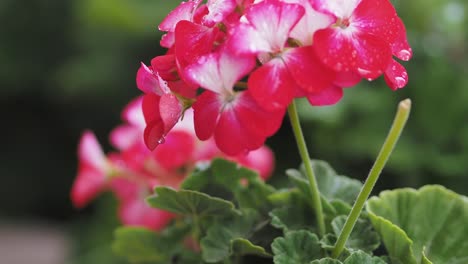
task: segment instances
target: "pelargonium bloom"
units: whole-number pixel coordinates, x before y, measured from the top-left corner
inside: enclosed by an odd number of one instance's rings
[[[255,62],[253,56],[233,56],[229,50],[223,49],[218,52],[200,57],[197,63],[187,68],[187,75],[196,83],[207,90],[201,94],[193,105],[194,113],[195,130],[200,140],[206,140],[213,136],[218,147],[228,155],[235,155],[245,151],[257,149],[263,144],[266,138],[276,132],[280,125],[284,112],[283,110],[268,112],[262,109],[253,99],[248,91],[236,92],[234,89],[235,83],[255,66]]]
[[[76,208],[81,208],[85,206],[101,192],[107,187],[107,177],[112,171],[110,163],[104,154],[94,134],[89,131],[85,131],[82,136],[79,144],[78,153],[79,161],[77,178],[75,180],[71,192],[71,199]]]
[[[73,186],[71,194],[72,200],[76,207],[83,207],[103,191],[112,191],[118,199],[118,217],[124,225],[142,226],[156,230],[159,230],[165,226],[174,218],[173,214],[146,205],[145,198],[152,193],[155,186],[169,186],[177,189],[186,176],[192,172],[199,162],[207,162],[216,157],[222,157],[234,161],[259,172],[263,179],[267,179],[271,174],[274,164],[272,151],[264,146],[249,153],[242,153],[235,156],[227,156],[217,148],[214,139],[210,138],[203,142],[198,140],[194,132],[193,111],[190,107],[186,110],[183,117],[165,137],[165,141],[155,151],[149,151],[145,146],[142,136],[145,130],[145,125],[143,110],[144,99],[140,97],[127,104],[122,113],[124,123],[112,131],[110,139],[117,151],[105,155],[92,132],[86,131],[81,138],[78,155],[80,163],[77,177]]]
[[[389,0],[311,0],[315,8],[320,11],[335,16],[335,23],[328,28],[319,30],[314,34],[313,45],[317,54],[324,63],[336,71],[354,72],[365,78],[374,79],[384,73],[388,84],[393,89],[401,88],[407,84],[407,74],[404,68],[392,59],[392,55],[402,60],[409,60],[412,54],[411,49],[407,43],[404,25]]]
[[[233,50],[238,53],[244,53],[257,55],[263,65],[251,73],[248,82],[249,90],[259,105],[268,110],[286,108],[296,95],[305,96],[312,94],[316,95],[324,91],[331,89],[335,91],[333,84],[335,73],[326,68],[319,60],[310,46],[296,47],[288,47],[288,41],[292,33],[297,34],[294,30],[301,20],[301,27],[296,30],[302,31],[307,29],[316,30],[312,28],[308,28],[304,21],[305,9],[302,5],[294,3],[286,3],[279,0],[266,0],[252,6],[246,10],[245,19],[241,21],[235,29],[230,41]],[[335,103],[337,100],[318,102],[322,105]],[[323,20],[327,23],[328,19],[319,16],[317,20]],[[325,99],[332,97],[321,97]]]

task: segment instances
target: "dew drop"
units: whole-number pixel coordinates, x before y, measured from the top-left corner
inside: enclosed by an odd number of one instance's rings
[[[165,139],[164,136],[159,139],[158,140],[158,144],[164,144],[165,143]]]
[[[397,88],[401,88],[405,86],[406,84],[406,79],[402,77],[395,77],[395,83],[397,87]]]
[[[411,57],[411,51],[409,50],[402,50],[398,52],[398,57],[403,60],[406,61],[408,61]]]

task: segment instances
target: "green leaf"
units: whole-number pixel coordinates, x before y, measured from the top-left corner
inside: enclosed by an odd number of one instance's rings
[[[315,260],[311,262],[309,263],[311,264],[342,264],[342,262],[338,260],[330,258],[324,258],[319,260]]]
[[[165,187],[155,187],[155,194],[147,198],[148,203],[153,207],[161,209],[183,215],[202,217],[209,216],[225,216],[238,212],[234,209],[234,205],[230,202],[219,198],[209,196],[209,195],[200,192],[189,190],[179,190],[177,191],[171,188]]]
[[[213,160],[208,166],[204,165],[197,168],[195,172],[185,179],[181,186],[182,189],[187,189],[199,191],[203,190],[204,187],[211,185],[218,185],[232,192],[242,188],[244,185],[245,181],[250,182],[260,178],[256,172],[240,166],[234,162],[218,158]]]
[[[274,253],[274,264],[289,264],[308,263],[313,260],[321,258],[321,249],[318,238],[316,235],[308,231],[301,230],[299,231],[292,231],[285,234],[285,237],[280,237],[275,239],[272,244],[272,249]]]
[[[243,256],[244,255],[254,255],[266,257],[271,257],[271,253],[270,255],[264,248],[257,245],[251,244],[253,243],[248,240],[243,238],[237,238],[231,241],[231,250],[232,254],[237,255]]]
[[[209,263],[213,263],[221,261],[232,255],[242,255],[251,254],[263,256],[270,256],[262,247],[253,244],[247,240],[249,238],[259,219],[259,214],[252,210],[244,210],[242,215],[236,215],[231,219],[214,224],[207,231],[207,235],[201,240],[202,256],[205,261]]]
[[[266,215],[271,210],[272,206],[268,196],[274,193],[275,189],[261,180],[257,173],[249,169],[240,166],[234,162],[222,159],[216,159],[211,162],[210,167],[204,167],[200,168],[182,183],[182,188],[205,192],[217,196],[221,189],[230,192],[238,203],[240,208],[253,208],[259,210]]]
[[[246,185],[248,186],[243,186],[237,189],[234,193],[234,195],[241,209],[249,209],[247,208],[255,209],[262,213],[262,214],[266,216],[273,206],[268,197],[276,190],[272,187],[259,180],[253,180]]]
[[[386,264],[386,262],[382,259],[378,257],[373,257],[369,255],[362,251],[356,251],[358,252],[353,252],[344,262],[344,264]]]
[[[173,226],[166,229],[160,233],[156,233],[147,229],[139,227],[121,227],[115,230],[115,238],[112,245],[112,248],[115,254],[127,258],[132,263],[168,263],[172,256],[179,248],[180,242],[186,235],[189,229],[185,226]]]
[[[317,182],[318,187],[322,195],[328,200],[340,199],[348,203],[352,204],[357,196],[363,184],[360,181],[343,176],[339,176],[334,170],[327,162],[318,160],[312,160],[312,166]],[[304,168],[301,164],[301,171],[293,170],[288,170],[287,173],[290,177],[301,177],[306,180],[304,172]]]
[[[277,228],[282,229],[284,233],[295,230],[307,229],[314,232],[313,228],[315,225],[315,218],[311,208],[298,193],[295,195],[290,197],[290,204],[273,210],[269,214],[271,218],[271,225]]]
[[[373,228],[370,221],[360,218],[359,218],[356,223],[347,241],[345,246],[349,249],[354,250],[361,250],[368,253],[371,253],[380,246],[380,239],[378,234]],[[337,237],[339,236],[342,230],[347,218],[348,217],[343,215],[337,217],[333,220],[331,224],[334,232]]]
[[[425,186],[418,190],[410,189],[409,188],[382,192],[379,197],[372,197],[367,204],[367,208],[371,220],[375,228],[380,234],[391,258],[397,259],[403,263],[417,263],[417,260],[423,260],[422,263],[432,263],[457,264],[468,263],[468,199],[440,186]]]

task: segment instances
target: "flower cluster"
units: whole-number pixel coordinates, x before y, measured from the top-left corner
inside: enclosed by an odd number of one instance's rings
[[[79,145],[79,164],[78,173],[71,192],[72,201],[76,207],[80,208],[85,206],[100,193],[104,191],[112,191],[116,196],[119,202],[118,214],[123,224],[142,226],[157,230],[162,228],[174,217],[170,213],[149,207],[145,202],[145,198],[152,193],[155,186],[167,186],[178,188],[183,179],[188,175],[199,165],[216,157],[226,158],[257,171],[263,179],[267,179],[271,174],[273,169],[273,155],[270,149],[264,146],[254,151],[233,156],[227,156],[219,150],[213,140],[201,141],[196,138],[193,126],[193,115],[191,110],[186,110],[182,121],[177,123],[171,131],[166,135],[164,144],[160,145],[155,151],[149,151],[143,141],[143,134],[145,123],[141,109],[145,102],[141,98],[137,98],[124,109],[122,116],[125,123],[115,128],[110,135],[110,141],[118,151],[105,155],[93,133],[87,130],[83,135]]]
[[[194,111],[194,125],[196,134],[201,141],[213,139],[223,152],[232,155],[259,148],[267,138],[277,132],[287,108],[294,98],[306,97],[312,106],[336,104],[343,95],[343,88],[355,86],[362,79],[373,80],[382,75],[389,87],[395,90],[404,87],[408,80],[407,71],[394,58],[406,61],[411,58],[412,52],[406,38],[406,29],[389,0],[208,0],[205,4],[200,0],[190,0],[180,4],[159,24],[159,29],[165,33],[159,43],[168,50],[166,54],[152,59],[149,66],[142,64],[137,74],[137,87],[144,92],[143,109],[146,125],[144,133],[144,141],[149,149],[155,149],[179,120],[185,109],[192,107]]]

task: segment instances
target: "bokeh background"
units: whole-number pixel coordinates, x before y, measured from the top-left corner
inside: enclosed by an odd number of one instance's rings
[[[0,264],[27,263],[28,256],[38,264],[73,263],[125,263],[112,255],[109,245],[114,227],[118,225],[113,197],[105,195],[85,210],[78,211],[72,208],[69,198],[69,191],[76,172],[76,145],[83,129],[92,129],[97,135],[105,150],[110,151],[107,136],[110,130],[119,123],[121,107],[140,93],[135,86],[135,74],[140,61],[149,62],[151,58],[164,52],[159,46],[158,24],[179,1],[170,0],[0,0],[0,105],[2,120],[0,162]],[[363,180],[369,170],[390,125],[398,101],[408,97],[413,100],[413,111],[407,127],[374,193],[385,188],[416,187],[426,184],[442,184],[462,194],[468,194],[468,31],[468,2],[461,0],[395,0],[394,3],[407,27],[409,40],[414,50],[414,58],[406,65],[410,78],[409,84],[405,89],[394,92],[387,88],[381,79],[372,83],[363,82],[357,87],[347,90],[342,101],[333,107],[314,108],[301,101],[300,111],[312,157],[329,161],[338,172]],[[286,119],[279,133],[267,141],[277,154],[277,170],[272,182],[279,185],[284,178],[283,171],[289,167],[296,167],[300,164],[288,122]]]

